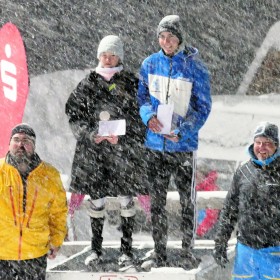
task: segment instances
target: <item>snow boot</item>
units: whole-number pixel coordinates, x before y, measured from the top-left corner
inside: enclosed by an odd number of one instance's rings
[[[189,270],[194,269],[198,267],[201,261],[201,259],[197,257],[195,257],[193,253],[192,253],[190,249],[183,249],[181,255],[181,261],[179,265],[179,267],[184,268],[182,269]]]
[[[101,256],[99,256],[94,250],[85,260],[85,265],[89,266],[87,265],[98,264],[100,262],[101,258]]]
[[[143,261],[141,265],[142,270],[146,271],[150,271],[152,269],[150,268],[168,267],[169,265],[166,255],[159,255],[154,251],[152,252],[151,252],[149,256],[144,257],[142,260]]]
[[[132,244],[132,236],[134,225],[135,220],[134,216],[130,217],[125,217],[121,216],[121,228],[123,233],[123,237],[121,239],[121,246],[120,250],[122,254],[122,255],[119,259],[119,264],[122,268],[122,266],[132,265],[133,263]]]
[[[102,249],[102,245],[103,239],[102,234],[104,222],[104,218],[94,218],[90,217],[91,222],[92,234],[93,234],[92,238],[91,247],[92,251],[91,255],[88,256],[85,261],[85,264],[88,265],[95,263],[95,264],[101,261]]]
[[[125,267],[132,266],[134,264],[133,261],[133,257],[131,255],[123,254],[118,258],[118,263],[120,267]]]

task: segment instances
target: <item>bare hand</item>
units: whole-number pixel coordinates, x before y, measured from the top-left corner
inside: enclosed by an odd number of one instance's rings
[[[51,246],[51,247],[47,255],[48,259],[52,259],[51,260],[56,258],[58,252],[60,248],[61,247],[57,247]]]
[[[179,140],[179,139],[178,135],[174,134],[174,132],[169,133],[171,134],[166,134],[162,135],[165,136],[163,137],[173,142],[178,142]]]
[[[160,132],[163,126],[159,121],[156,116],[153,116],[148,122],[148,127],[152,132],[156,133]]]
[[[98,144],[105,140],[107,140],[107,137],[102,136],[98,136],[98,135],[93,138],[93,139],[96,144]]]
[[[113,144],[117,144],[118,142],[118,136],[110,135],[112,136],[108,136],[106,140],[110,143]]]
[[[109,136],[100,136],[96,135],[98,136],[94,137],[94,142],[97,144],[101,143],[102,141],[107,140],[109,143],[113,144],[117,144],[118,142],[118,136],[111,135]]]

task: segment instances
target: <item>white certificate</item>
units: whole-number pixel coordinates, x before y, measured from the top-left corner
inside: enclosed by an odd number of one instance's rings
[[[103,136],[108,136],[112,135],[116,136],[121,135],[125,135],[126,133],[126,122],[125,118],[120,120],[103,121],[99,121],[99,126],[98,135]]]
[[[163,104],[158,106],[157,114],[157,118],[163,126],[160,132],[162,134],[170,134],[171,130],[171,126],[173,113],[174,109],[174,104]]]

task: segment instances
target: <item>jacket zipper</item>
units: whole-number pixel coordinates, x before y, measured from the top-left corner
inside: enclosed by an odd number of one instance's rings
[[[37,199],[38,191],[38,187],[36,187],[34,197],[33,199],[31,208],[29,216],[27,223],[27,227],[29,227],[29,223],[31,219],[31,217],[33,213],[35,205],[36,199]]]
[[[171,74],[173,63],[172,58],[170,58],[170,66],[168,78],[167,90],[166,97],[166,104],[168,104],[168,100],[170,96],[169,95],[170,81]]]
[[[12,206],[12,210],[14,221],[15,226],[17,226],[17,223],[15,211],[15,206],[13,196],[12,188],[10,185],[10,198]],[[20,230],[19,235],[19,239],[18,256],[18,260],[22,259],[21,258],[21,253],[22,237],[22,224],[20,221],[19,226],[20,227],[19,230]]]
[[[20,224],[20,230],[19,243],[18,256],[18,260],[21,260],[21,255],[22,241],[22,224]]]
[[[10,197],[12,208],[12,212],[14,220],[14,223],[16,227],[17,225],[16,216],[15,211],[15,207],[13,197],[12,187],[10,185]]]
[[[166,97],[165,101],[167,105],[168,103],[169,97],[170,81],[172,68],[173,64],[172,62],[173,62],[172,58],[170,58],[170,65],[168,77],[168,81],[167,88]],[[165,152],[166,138],[163,138],[164,141],[163,146],[163,153]]]

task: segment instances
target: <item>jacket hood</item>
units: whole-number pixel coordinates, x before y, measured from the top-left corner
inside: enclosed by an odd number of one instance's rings
[[[277,158],[280,156],[280,152],[279,147],[276,151],[272,156],[263,161],[257,159],[253,151],[253,144],[251,144],[248,148],[248,153],[252,161],[258,165],[262,167],[268,165],[272,162]]]
[[[197,48],[190,46],[185,46],[184,50],[183,50],[184,52],[188,57],[198,55],[199,52]]]

